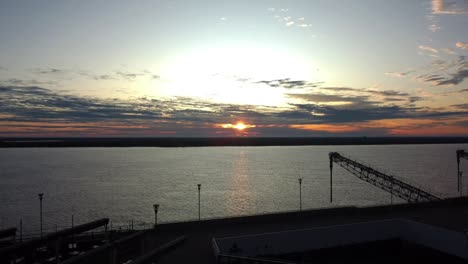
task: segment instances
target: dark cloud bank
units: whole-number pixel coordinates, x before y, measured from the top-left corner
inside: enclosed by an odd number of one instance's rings
[[[217,124],[230,123],[240,119],[258,126],[248,130],[264,136],[275,136],[330,135],[326,132],[315,132],[292,129],[287,125],[294,124],[351,124],[368,121],[401,118],[440,118],[467,115],[466,106],[462,105],[457,106],[460,111],[437,111],[430,109],[416,107],[411,103],[419,99],[408,94],[394,91],[378,91],[361,89],[363,95],[349,96],[332,95],[316,93],[298,94],[292,93],[287,96],[300,100],[300,103],[291,103],[289,108],[214,103],[187,97],[175,97],[166,99],[142,98],[125,100],[119,99],[102,99],[58,93],[45,88],[34,86],[25,87],[19,86],[0,86],[0,122],[44,122],[45,126],[56,123],[80,123],[89,124],[90,129],[105,123],[121,124],[120,133],[127,135],[138,135],[142,131],[150,132],[154,130],[174,131],[183,136],[222,136],[226,134],[214,134],[213,126]],[[385,135],[385,131],[379,128],[367,131],[349,132],[346,135]],[[310,87],[300,82],[284,82],[274,81],[273,85],[279,84],[291,86]],[[335,106],[320,104],[332,101],[347,101],[347,105]],[[334,90],[343,89],[356,90],[356,88],[320,88]],[[397,104],[385,102],[385,98],[393,99]],[[377,101],[372,94],[378,94],[383,97]]]

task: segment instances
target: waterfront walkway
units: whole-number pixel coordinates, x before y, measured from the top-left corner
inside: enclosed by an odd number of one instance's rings
[[[216,263],[211,245],[211,239],[223,237],[290,230],[335,225],[395,218],[404,218],[463,232],[468,229],[468,198],[455,198],[441,201],[413,204],[405,204],[389,206],[379,206],[362,208],[348,207],[281,213],[264,215],[200,221],[159,225],[156,235],[158,240],[163,243],[181,236],[187,236],[186,241],[174,249],[157,258],[157,263]]]

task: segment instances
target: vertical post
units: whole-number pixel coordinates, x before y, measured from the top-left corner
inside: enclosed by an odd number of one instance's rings
[[[39,193],[38,195],[40,203],[40,235],[42,238],[43,234],[43,224],[42,207],[43,195],[44,195],[43,193]]]
[[[201,184],[197,184],[198,190],[198,219],[200,222],[201,218],[201,211],[200,213],[201,205],[200,193],[201,191]]]
[[[61,243],[62,239],[60,236],[55,242],[55,261],[56,263],[60,263],[61,262],[60,259]]]
[[[459,173],[459,184],[460,196],[463,196],[463,183],[462,179],[463,173],[461,170]]]
[[[329,162],[330,172],[330,203],[334,202],[333,201],[332,184],[333,180],[332,179],[333,161],[333,153],[330,153],[329,156],[329,160],[330,164]]]
[[[391,200],[391,206],[393,203],[393,176],[390,176],[392,181],[391,182],[390,188],[390,192],[391,198],[390,196]]]
[[[74,214],[72,214],[71,219],[71,226],[73,229],[74,225]]]
[[[159,205],[160,204],[154,204],[153,206],[155,215],[154,222],[154,227],[156,230],[157,224],[157,216]]]
[[[111,232],[109,232],[108,225],[109,224],[105,224],[104,228],[105,238],[105,239],[107,243],[110,243],[110,238]],[[76,243],[75,246],[76,248]]]
[[[23,223],[21,218],[20,220],[19,226],[20,232],[20,243],[22,242],[23,234]]]
[[[302,210],[302,190],[301,192],[302,187],[301,189],[302,183],[302,178],[300,178],[298,179],[299,183],[299,208],[301,212]]]
[[[133,232],[134,228],[134,221],[132,217],[131,222],[131,229]]]
[[[458,150],[456,151],[457,161],[457,189],[461,196],[460,185],[460,161],[461,151],[463,150]]]

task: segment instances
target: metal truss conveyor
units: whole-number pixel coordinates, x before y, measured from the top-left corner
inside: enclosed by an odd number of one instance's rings
[[[330,165],[330,184],[332,184],[332,176],[333,162],[339,165],[360,179],[365,181],[377,187],[411,203],[415,202],[434,201],[440,200],[442,199],[430,193],[394,177],[381,172],[343,156],[336,152],[329,153]],[[330,188],[330,198],[332,202],[332,188]]]

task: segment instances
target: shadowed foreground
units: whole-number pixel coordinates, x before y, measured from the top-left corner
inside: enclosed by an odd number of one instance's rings
[[[132,254],[134,263],[151,263],[155,261],[159,263],[217,263],[213,248],[213,238],[220,238],[310,228],[398,218],[411,220],[444,228],[462,233],[468,229],[468,198],[453,198],[446,200],[413,204],[406,204],[360,208],[356,207],[344,207],[260,215],[165,224],[158,225],[156,229],[137,231],[130,231],[116,240],[102,244],[94,250],[98,253],[94,256],[89,256],[85,253],[67,259],[64,263],[121,263],[112,261],[112,254],[119,255]],[[391,245],[394,249],[395,241],[382,241],[380,245]],[[320,252],[322,258],[331,252]],[[316,252],[309,253],[306,257],[316,256]],[[364,244],[357,246],[361,249],[369,246]],[[298,256],[285,256],[290,260]],[[426,251],[418,249],[420,253]],[[348,236],[344,232],[342,236]],[[135,252],[129,252],[130,248]],[[416,248],[410,245],[409,248]]]

